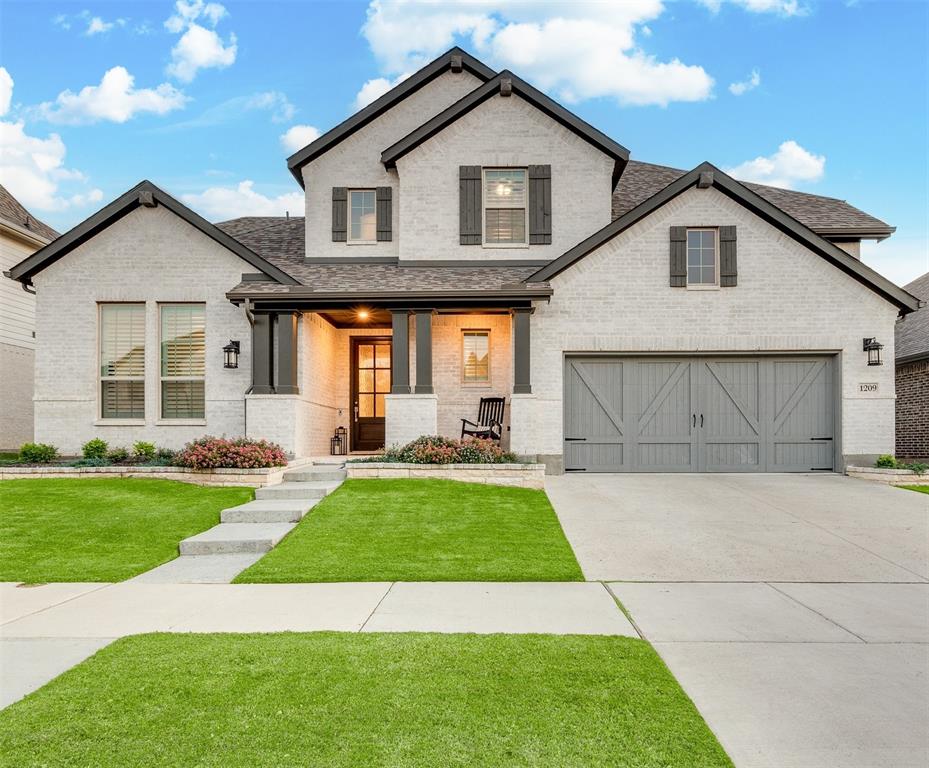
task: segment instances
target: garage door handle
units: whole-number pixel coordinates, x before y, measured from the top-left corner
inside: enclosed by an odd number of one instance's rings
[[[586,441],[587,439],[588,438],[578,437],[566,437],[563,439],[567,442],[568,441]]]
[[[693,427],[696,427],[696,414],[693,414]]]
[[[834,439],[831,437],[813,437],[809,439],[812,441],[830,441]]]
[[[702,413],[700,416],[700,426],[702,429],[704,421],[704,417]]]

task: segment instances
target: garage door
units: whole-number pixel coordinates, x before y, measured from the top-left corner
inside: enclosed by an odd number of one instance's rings
[[[832,470],[834,466],[834,421],[833,362],[831,357],[639,357],[566,357],[564,421],[566,471],[617,472],[681,471],[702,472],[768,472]]]

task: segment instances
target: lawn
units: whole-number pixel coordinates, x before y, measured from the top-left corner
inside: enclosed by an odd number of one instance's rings
[[[178,541],[218,524],[220,510],[249,501],[254,494],[250,488],[209,488],[165,480],[133,479],[25,479],[0,482],[0,581],[48,582],[63,581],[118,581],[132,577],[176,557]]]
[[[929,485],[907,485],[903,486],[899,486],[905,489],[922,493],[929,494]]]
[[[444,581],[556,581],[583,580],[582,573],[546,495],[542,491],[444,480],[406,480],[356,479],[347,481],[334,493],[318,504],[279,546],[237,577],[236,582]]]
[[[21,768],[50,765],[125,768],[154,765],[235,768],[257,766],[538,766],[685,767],[732,766],[722,748],[652,648],[643,640],[615,637],[526,635],[351,634],[345,633],[244,635],[144,635],[122,639],[0,714],[0,765]]]

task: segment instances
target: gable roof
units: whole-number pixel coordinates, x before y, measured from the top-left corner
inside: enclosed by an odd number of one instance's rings
[[[894,232],[895,228],[840,199],[747,182],[740,182],[746,187],[819,234],[831,239],[852,238],[883,240]],[[618,218],[688,172],[679,169],[631,160],[623,174],[622,181],[613,194],[612,205],[613,219]]]
[[[905,317],[895,328],[895,357],[897,363],[929,358],[929,307],[923,306],[921,309]],[[905,290],[929,304],[929,272],[923,275],[905,286]]]
[[[641,203],[533,274],[527,281],[548,281],[587,255],[699,182],[703,173],[710,173],[713,187],[808,248],[900,308],[903,314],[919,309],[919,300],[894,284],[768,201],[758,194],[732,178],[708,162],[704,162],[691,171],[676,179],[659,192]]]
[[[33,276],[129,213],[144,205],[160,204],[242,259],[273,279],[286,284],[298,284],[294,278],[248,248],[228,234],[207,221],[149,181],[144,180],[108,205],[54,241],[10,269],[5,275],[26,284],[30,284]]]
[[[47,241],[53,240],[59,236],[58,232],[32,215],[4,186],[0,183],[0,219],[13,225],[15,229],[25,230],[30,234]]]
[[[397,160],[450,125],[461,117],[500,92],[508,80],[513,92],[556,121],[590,143],[615,160],[613,179],[613,187],[622,173],[629,158],[629,151],[624,147],[509,71],[504,70],[465,96],[383,151],[380,159],[387,168],[394,167]]]
[[[461,68],[486,82],[495,76],[494,71],[459,47],[453,47],[371,103],[288,158],[288,168],[303,188],[304,183],[301,171],[302,167],[330,149],[447,71],[460,64]]]

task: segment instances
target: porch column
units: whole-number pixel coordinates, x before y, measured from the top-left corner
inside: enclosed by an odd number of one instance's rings
[[[297,363],[298,350],[297,341],[297,326],[299,314],[295,312],[283,312],[278,314],[277,330],[278,338],[276,363],[277,367],[277,383],[275,390],[277,394],[299,394]]]
[[[417,310],[415,314],[416,330],[415,336],[416,350],[416,376],[414,392],[418,394],[434,394],[432,371],[432,318],[434,310]]]
[[[409,376],[409,310],[392,310],[392,344],[391,367],[391,394],[411,394]]]
[[[514,363],[514,381],[513,394],[531,394],[530,355],[530,319],[532,311],[531,307],[524,308],[513,308],[512,313],[512,320]]]
[[[254,316],[254,324],[252,328],[252,347],[251,351],[252,363],[252,385],[249,392],[253,394],[270,394],[274,393],[273,382],[273,317],[269,314],[256,314]]]

